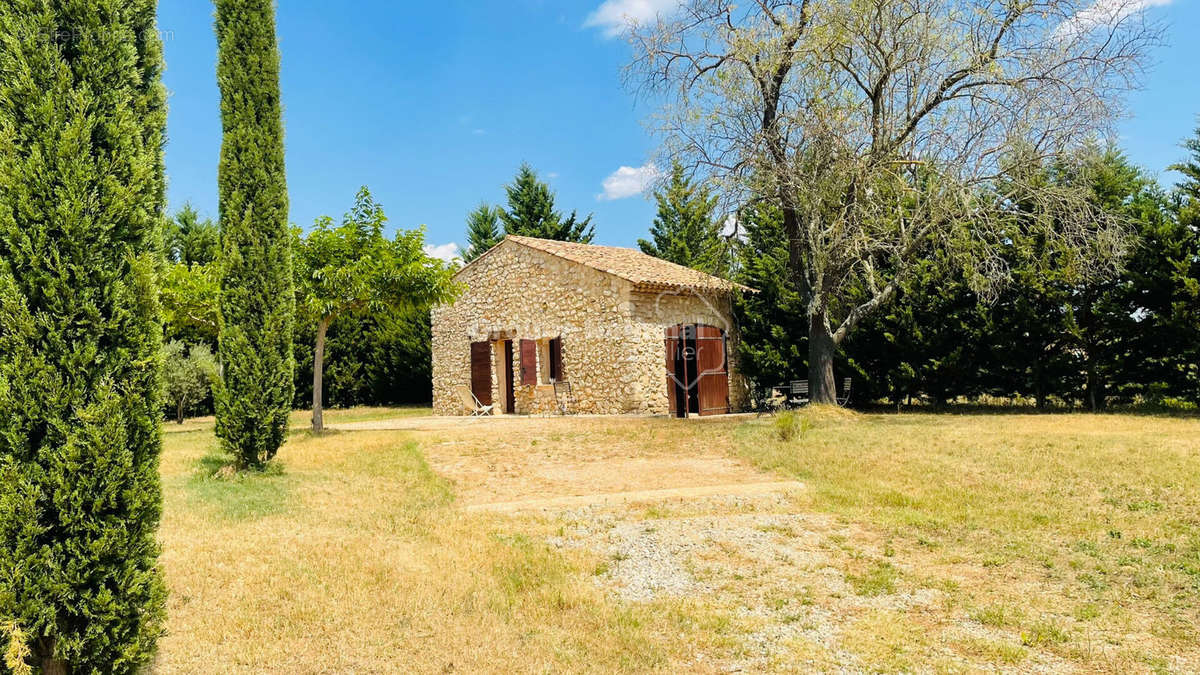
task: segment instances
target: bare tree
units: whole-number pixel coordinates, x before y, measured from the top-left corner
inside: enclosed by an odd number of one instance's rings
[[[1120,114],[1124,94],[1137,85],[1150,48],[1159,43],[1161,30],[1141,14],[1141,0],[1101,0],[1089,6],[1069,0],[688,0],[674,14],[628,28],[635,56],[626,73],[629,86],[662,106],[651,123],[665,138],[664,154],[714,181],[733,206],[764,198],[779,203],[789,244],[792,275],[806,298],[809,323],[809,374],[814,402],[834,401],[833,362],[837,347],[863,318],[893,299],[914,262],[937,250],[963,268],[979,293],[994,291],[1009,275],[1002,253],[1016,232],[1039,232],[1076,254],[1074,264],[1086,273],[1101,273],[1119,261],[1125,239],[1121,223],[1089,207],[1085,191],[1033,180],[1032,166],[1072,160],[1069,148],[1105,132]]]

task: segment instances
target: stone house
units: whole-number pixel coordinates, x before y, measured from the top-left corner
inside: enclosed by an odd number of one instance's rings
[[[754,291],[702,272],[670,263],[631,249],[510,236],[456,273],[465,290],[455,302],[433,308],[432,322],[433,396],[435,415],[467,415],[460,390],[465,387],[497,413],[538,414],[557,412],[561,400],[572,413],[706,415],[745,410],[749,390],[737,370],[732,311],[732,293]]]

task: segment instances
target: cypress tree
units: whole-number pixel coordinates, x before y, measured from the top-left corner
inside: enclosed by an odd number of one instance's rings
[[[163,626],[165,591],[157,561],[156,531],[162,509],[159,478],[161,325],[157,281],[164,211],[163,145],[166,111],[160,40],[155,28],[156,0],[7,0],[0,5],[0,287],[0,618],[28,637],[29,662],[44,673],[131,672],[150,658]]]
[[[273,0],[216,0],[216,25],[223,139],[218,179],[222,256],[219,353],[224,377],[216,389],[216,433],[241,469],[258,468],[271,459],[284,441],[294,392],[293,358],[294,296],[279,80],[279,56],[276,38]]]

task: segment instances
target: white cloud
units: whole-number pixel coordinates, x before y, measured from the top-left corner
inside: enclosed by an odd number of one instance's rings
[[[1065,37],[1078,37],[1100,28],[1114,28],[1125,19],[1134,14],[1139,13],[1151,7],[1169,5],[1173,0],[1096,0],[1093,4],[1077,13],[1059,25],[1055,31],[1057,35]]]
[[[633,167],[623,166],[604,179],[603,184],[604,192],[596,197],[600,200],[617,200],[639,195],[646,191],[659,176],[659,171],[653,163],[649,163],[641,167]]]
[[[621,35],[633,24],[655,20],[658,16],[671,13],[680,5],[682,0],[606,0],[586,18],[584,26],[601,28],[605,37],[612,38]]]
[[[439,245],[431,245],[427,244],[423,248],[426,255],[449,262],[460,257],[460,250],[458,245],[452,241],[448,243]]]

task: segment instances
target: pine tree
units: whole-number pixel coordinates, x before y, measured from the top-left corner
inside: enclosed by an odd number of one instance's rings
[[[483,202],[479,207],[468,215],[467,224],[467,247],[463,254],[463,260],[468,263],[474,260],[501,241],[502,237],[498,223],[502,209],[492,207]]]
[[[163,154],[166,102],[155,0],[10,0],[0,5],[0,280],[0,616],[29,638],[30,663],[48,675],[76,672],[126,673],[147,662],[163,629],[165,589],[157,563],[156,531],[160,517],[161,327],[157,283],[165,205]]]
[[[279,83],[279,56],[276,39],[273,0],[217,0],[218,81],[221,92],[221,114],[224,133],[219,170],[219,202],[222,242],[219,351],[224,381],[215,389],[216,433],[240,468],[257,468],[271,459],[284,441],[294,393],[293,331],[295,302],[292,272],[291,234],[287,222],[288,210]]]
[[[185,203],[174,216],[166,221],[164,240],[164,251],[169,262],[186,265],[207,264],[215,261],[219,256],[220,243],[219,229],[215,223],[208,219],[201,220],[199,213],[189,203]]]
[[[1200,207],[1200,125],[1195,130],[1194,135],[1183,142],[1183,146],[1189,153],[1189,159],[1171,166],[1170,170],[1176,171],[1184,175],[1184,179],[1179,186],[1179,190],[1191,204],[1189,205]]]
[[[717,199],[708,189],[691,181],[686,175],[682,166],[675,164],[672,170],[670,181],[666,188],[655,192],[657,214],[650,230],[651,240],[639,239],[637,244],[644,253],[681,265],[716,274],[725,274],[724,241],[721,236],[721,225],[715,218]]]
[[[1169,274],[1174,291],[1170,306],[1170,323],[1186,345],[1176,353],[1181,373],[1187,383],[1186,396],[1193,402],[1200,403],[1200,126],[1192,137],[1183,142],[1190,155],[1188,160],[1170,168],[1183,174],[1184,178],[1178,186],[1178,194],[1175,199],[1174,216],[1176,227],[1171,235]]]
[[[763,200],[744,210],[741,216],[745,238],[738,250],[737,281],[759,292],[754,294],[747,293],[736,298],[735,309],[739,332],[739,370],[762,390],[795,379],[804,379],[807,375],[807,326],[804,319],[802,299],[787,271],[788,255],[781,210]]]
[[[506,187],[509,208],[499,213],[506,234],[584,243],[590,243],[594,237],[594,228],[591,224],[592,215],[580,220],[574,210],[565,221],[561,213],[555,210],[555,198],[548,185],[542,181],[528,164],[522,164],[512,184]]]

